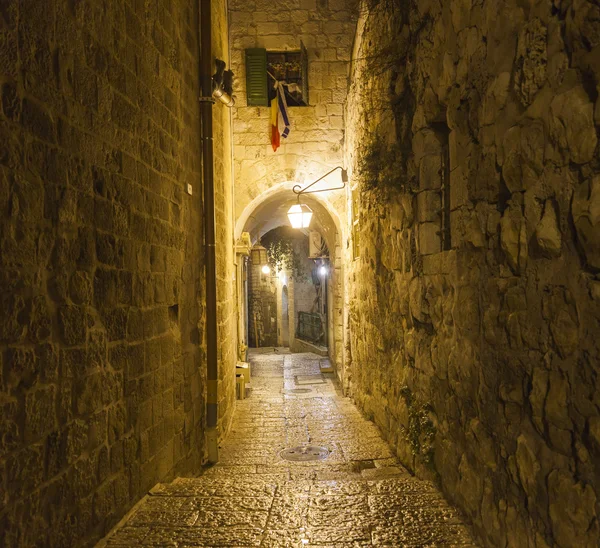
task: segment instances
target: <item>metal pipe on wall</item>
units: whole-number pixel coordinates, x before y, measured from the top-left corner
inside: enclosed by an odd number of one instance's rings
[[[211,0],[200,0],[200,39],[201,131],[203,171],[204,203],[205,264],[206,292],[207,395],[206,406],[206,439],[209,462],[218,462],[218,371],[217,346],[216,242],[213,148],[213,127],[212,112],[214,100],[212,96],[213,92],[212,75],[213,59],[212,55]]]

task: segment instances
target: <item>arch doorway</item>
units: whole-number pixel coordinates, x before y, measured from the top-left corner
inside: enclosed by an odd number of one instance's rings
[[[341,232],[338,211],[319,196],[307,196],[301,199],[314,211],[310,229],[292,229],[286,214],[290,206],[297,201],[289,189],[282,187],[279,192],[272,192],[257,198],[239,213],[236,224],[236,234],[239,239],[245,232],[252,245],[259,243],[268,249],[270,241],[278,238],[292,242],[297,252],[304,246],[306,250],[298,253],[301,262],[307,261],[299,274],[297,264],[280,271],[272,268],[271,275],[260,274],[262,267],[249,263],[248,330],[249,347],[274,345],[267,342],[272,332],[276,337],[277,345],[288,346],[292,352],[315,352],[330,359],[331,364],[335,366],[339,375],[343,377],[343,283],[342,246],[343,236]],[[276,302],[276,326],[272,326],[272,320],[265,315],[266,304]],[[311,251],[316,240],[321,241],[322,256]],[[255,284],[260,291],[258,298],[253,297]],[[254,322],[253,305],[257,312]]]
[[[289,301],[288,288],[286,284],[282,290],[281,318],[281,344],[285,347],[289,347]]]

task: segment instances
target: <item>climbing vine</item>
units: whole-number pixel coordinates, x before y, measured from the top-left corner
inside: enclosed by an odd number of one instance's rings
[[[295,251],[291,241],[285,239],[281,239],[267,244],[267,253],[269,264],[273,270],[277,273],[284,270],[290,272],[292,277],[297,280],[305,279],[305,275],[302,263],[299,256]]]

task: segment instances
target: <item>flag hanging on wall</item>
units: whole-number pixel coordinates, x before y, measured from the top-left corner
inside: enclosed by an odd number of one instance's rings
[[[281,143],[281,138],[287,138],[290,131],[290,125],[287,105],[282,82],[275,81],[274,87],[277,96],[271,100],[271,144],[274,151],[278,149]]]

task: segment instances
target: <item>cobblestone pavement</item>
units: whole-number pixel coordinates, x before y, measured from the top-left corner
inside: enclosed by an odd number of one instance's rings
[[[275,547],[317,546],[326,547],[401,546],[475,546],[458,513],[431,483],[415,479],[396,462],[375,426],[361,415],[351,401],[340,394],[332,378],[320,374],[319,357],[313,354],[291,354],[273,350],[269,353],[254,354],[252,358],[252,388],[249,398],[238,402],[233,427],[220,452],[220,462],[197,478],[180,478],[169,484],[159,484],[100,545],[112,547],[151,546],[252,546]],[[300,445],[323,446],[331,452],[324,460],[311,462],[290,462],[279,456],[282,450]]]

